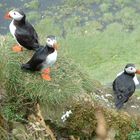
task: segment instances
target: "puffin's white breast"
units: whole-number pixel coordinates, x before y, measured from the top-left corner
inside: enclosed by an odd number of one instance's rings
[[[16,39],[15,35],[16,27],[14,24],[14,20],[13,19],[9,26],[10,31],[14,38]]]
[[[46,68],[50,67],[51,66],[56,62],[57,58],[57,52],[56,49],[53,53],[49,54],[46,58],[46,60],[43,64],[43,69]]]
[[[139,82],[136,75],[135,75],[133,79],[136,86],[139,85]]]

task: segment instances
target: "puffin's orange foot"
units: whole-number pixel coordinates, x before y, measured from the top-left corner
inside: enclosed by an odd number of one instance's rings
[[[17,45],[16,45],[12,47],[12,51],[16,52],[20,52],[24,50],[23,49],[21,46]]]
[[[50,68],[47,68],[43,70],[43,73],[50,74]]]
[[[44,80],[51,81],[51,79],[50,75],[46,73],[42,73],[41,76]]]

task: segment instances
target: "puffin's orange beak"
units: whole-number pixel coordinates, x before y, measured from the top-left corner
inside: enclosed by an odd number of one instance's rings
[[[9,13],[10,12],[7,12],[4,17],[6,19],[12,19],[12,18]]]
[[[136,74],[140,74],[140,70],[136,70]]]
[[[53,48],[57,50],[59,48],[58,44],[54,44],[53,47]]]

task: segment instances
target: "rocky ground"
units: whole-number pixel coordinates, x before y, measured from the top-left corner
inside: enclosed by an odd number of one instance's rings
[[[106,106],[107,107],[109,107],[115,109],[114,102],[114,97],[113,92],[111,88],[105,88],[105,91],[107,92],[105,92],[101,90],[100,89],[96,91],[96,99],[100,101],[101,103],[102,104]],[[133,116],[133,115],[136,116],[140,116],[140,97],[135,95],[134,95],[127,101],[129,102],[126,102],[121,110],[128,113],[129,114]]]

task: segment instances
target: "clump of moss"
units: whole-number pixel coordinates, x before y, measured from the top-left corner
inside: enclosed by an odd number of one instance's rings
[[[116,135],[116,139],[123,140],[127,139],[129,133],[133,131],[134,129],[132,126],[132,119],[128,114],[121,112],[116,112],[115,110],[109,109],[102,107],[97,103],[92,101],[93,102],[84,99],[82,102],[79,102],[72,107],[72,116],[71,114],[66,123],[66,127],[71,129],[72,130],[78,130],[78,134],[80,134],[82,131],[82,136],[83,134],[85,138],[89,138],[90,139],[96,136],[97,120],[95,115],[98,110],[100,109],[104,115],[104,119],[105,117],[107,131],[111,130],[111,129],[115,130]],[[138,122],[136,122],[137,124],[138,126]]]
[[[97,125],[97,122],[95,117],[95,113],[92,106],[86,106],[89,104],[85,103],[81,106],[81,103],[78,104],[77,103],[72,111],[73,114],[71,116],[66,123],[66,127],[70,128],[72,130],[77,130],[79,135],[82,131],[84,133],[84,137],[88,137],[92,135],[92,132],[96,129]],[[84,106],[86,107],[83,107]]]
[[[128,140],[139,140],[140,138],[140,131],[135,131],[131,132],[128,136]]]

